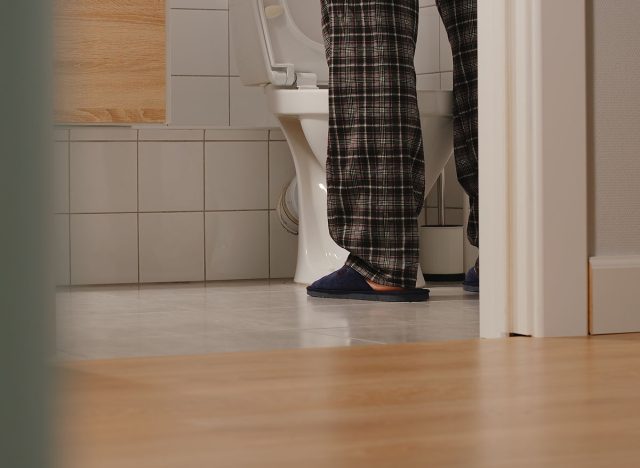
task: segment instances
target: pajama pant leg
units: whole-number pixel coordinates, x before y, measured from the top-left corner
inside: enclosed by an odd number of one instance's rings
[[[478,229],[479,215],[478,168],[478,72],[477,49],[477,0],[437,0],[437,5],[448,35],[453,53],[454,127],[454,140],[456,165],[458,180],[470,198],[470,212],[468,226],[468,237],[472,245],[479,246],[479,234]]]
[[[380,284],[407,287],[415,287],[419,257],[419,240],[417,218],[424,201],[424,161],[420,123],[417,101],[414,59],[419,11],[419,0],[321,0],[323,34],[330,73],[329,94],[329,131],[327,169],[328,213],[330,234],[337,244],[351,253],[346,263],[368,279]]]

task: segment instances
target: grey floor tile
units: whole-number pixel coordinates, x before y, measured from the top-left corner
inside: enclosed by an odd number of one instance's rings
[[[90,359],[135,356],[170,355],[336,346],[355,346],[364,344],[410,342],[443,339],[472,338],[478,336],[478,295],[466,295],[459,287],[442,286],[432,287],[432,300],[426,303],[410,304],[395,304],[338,300],[325,300],[307,297],[305,287],[286,281],[272,281],[261,280],[205,283],[64,288],[58,291],[56,332],[60,355],[63,359],[82,358]]]

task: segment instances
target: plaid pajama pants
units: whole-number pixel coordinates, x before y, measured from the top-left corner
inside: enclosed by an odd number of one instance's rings
[[[329,130],[327,172],[329,230],[336,243],[351,253],[346,263],[367,278],[379,284],[407,287],[415,287],[419,257],[419,241],[417,217],[424,203],[424,162],[420,121],[417,101],[414,59],[419,17],[419,0],[322,0],[322,27],[330,73],[329,94]]]
[[[479,201],[478,178],[478,70],[477,47],[477,0],[436,0],[437,5],[448,35],[453,54],[454,126],[454,147],[457,176],[470,201],[470,212],[467,227],[469,242],[479,248]]]

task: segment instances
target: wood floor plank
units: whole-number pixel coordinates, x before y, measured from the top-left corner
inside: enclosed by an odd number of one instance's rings
[[[61,365],[59,436],[65,468],[226,467],[519,467],[585,467],[634,466],[640,456],[640,334],[598,338],[482,340],[352,348],[341,348],[80,362]]]

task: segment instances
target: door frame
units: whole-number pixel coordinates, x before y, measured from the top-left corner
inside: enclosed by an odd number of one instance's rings
[[[487,339],[517,334],[535,336],[582,336],[588,334],[587,162],[587,126],[586,9],[585,0],[478,0],[479,83],[479,170],[482,255],[482,291],[480,299],[480,335]]]

